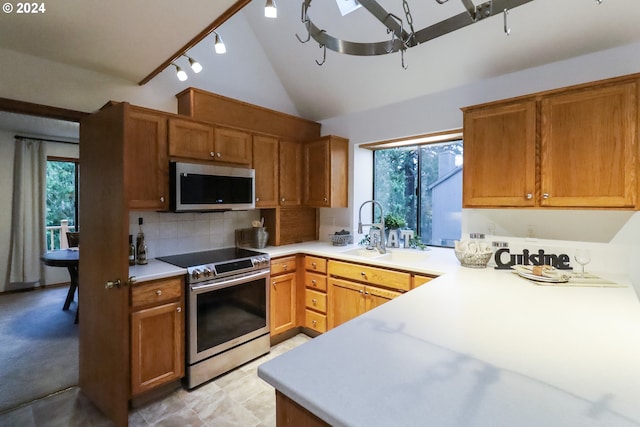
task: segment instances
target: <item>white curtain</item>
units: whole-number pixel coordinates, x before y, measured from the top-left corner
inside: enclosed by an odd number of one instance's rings
[[[45,195],[46,165],[45,145],[41,141],[22,138],[17,138],[15,148],[11,238],[9,255],[8,278],[7,289],[19,289],[44,285],[44,268],[40,258],[46,247],[45,224]]]

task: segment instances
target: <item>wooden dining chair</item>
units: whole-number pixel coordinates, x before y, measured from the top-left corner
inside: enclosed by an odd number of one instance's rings
[[[79,232],[66,232],[67,239],[69,248],[70,247],[78,247],[79,245]]]

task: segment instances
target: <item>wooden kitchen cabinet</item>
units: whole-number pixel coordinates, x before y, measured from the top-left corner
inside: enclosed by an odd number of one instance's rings
[[[287,331],[297,326],[296,317],[296,262],[296,256],[277,258],[271,260],[271,277],[270,300],[270,329],[271,337]]]
[[[404,291],[411,290],[411,274],[406,272],[398,271],[366,265],[346,262],[341,261],[331,260],[328,266],[328,273],[332,276],[345,278],[368,284]]]
[[[545,96],[541,102],[541,205],[559,207],[610,207],[617,208],[634,207],[636,203],[637,97],[637,81],[600,85]]]
[[[638,85],[637,76],[613,79],[545,92],[511,100],[464,108],[464,152],[463,207],[558,207],[581,208],[638,208],[637,179]]]
[[[140,284],[131,288],[131,396],[136,396],[178,379],[184,376],[185,357],[184,352],[184,309],[183,278],[162,279]]]
[[[168,174],[167,141],[167,117],[159,113],[126,105],[124,117],[122,119],[125,124],[124,132],[124,153],[125,171],[124,184],[128,207],[137,210],[167,210],[169,204],[168,195],[169,191]]]
[[[536,141],[536,104],[533,99],[514,103],[493,105],[464,111],[464,148],[463,207],[507,206],[533,207],[535,203]]]
[[[279,175],[278,170],[279,166],[278,157],[278,138],[259,135],[253,135],[252,164],[255,171],[255,203],[256,207],[277,207],[279,203],[279,184],[278,179]]]
[[[169,120],[169,156],[198,160],[212,160],[214,156],[214,127],[209,125],[183,119],[173,118]]]
[[[236,129],[222,127],[216,126],[215,131],[214,142],[215,160],[230,163],[235,163],[239,164],[250,165],[252,160],[252,137],[250,133]]]
[[[402,292],[411,289],[411,273],[334,260],[329,260],[327,270],[328,275],[327,306],[327,328],[331,329],[402,294]]]
[[[214,126],[185,119],[172,118],[169,122],[169,155],[172,157],[239,164],[250,165],[252,160],[252,137],[250,133],[234,129]]]
[[[284,140],[279,140],[279,206],[297,206],[301,204],[302,170],[302,146],[299,142]]]
[[[418,274],[413,274],[412,277],[412,289],[414,289],[427,283],[434,279],[436,277]]]
[[[303,202],[306,206],[319,207],[348,207],[348,140],[337,136],[326,136],[320,139],[303,143],[304,181]]]
[[[326,332],[327,328],[327,259],[309,255],[305,255],[304,260],[305,309],[304,326],[317,332],[322,333]]]
[[[332,329],[348,321],[401,295],[400,292],[380,288],[346,280],[339,279],[331,277],[329,278],[328,323],[328,329]]]

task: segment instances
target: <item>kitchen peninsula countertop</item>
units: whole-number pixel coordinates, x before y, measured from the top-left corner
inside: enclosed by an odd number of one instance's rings
[[[632,287],[609,287],[539,286],[506,270],[460,268],[450,250],[433,250],[415,271],[446,274],[316,338],[260,366],[258,375],[288,397],[332,426],[605,426],[640,426],[640,305]],[[301,252],[333,257],[318,245],[302,244],[268,251],[272,257]]]

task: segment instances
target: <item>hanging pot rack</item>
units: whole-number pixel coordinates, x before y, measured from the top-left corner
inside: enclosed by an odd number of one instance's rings
[[[408,0],[402,0],[404,15],[404,19],[386,11],[376,0],[358,0],[358,3],[386,27],[387,34],[390,38],[384,41],[374,42],[356,42],[344,40],[329,34],[324,30],[318,27],[310,18],[308,13],[312,0],[302,0],[301,20],[307,31],[307,36],[303,38],[296,34],[299,41],[304,44],[312,39],[318,43],[323,52],[323,61],[315,61],[319,65],[323,65],[326,60],[326,49],[345,54],[360,56],[374,56],[400,52],[402,68],[407,68],[404,59],[404,52],[410,48],[498,14],[503,14],[504,30],[505,34],[509,35],[511,30],[508,25],[508,14],[509,10],[534,0],[488,0],[476,6],[472,0],[461,0],[466,11],[432,25],[416,31],[408,2]],[[434,0],[439,4],[444,4],[450,0]]]

